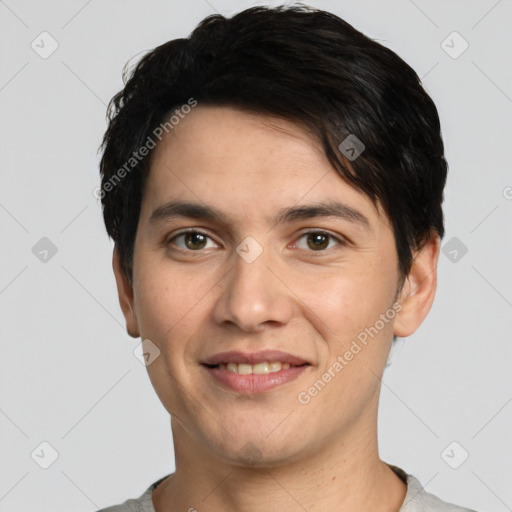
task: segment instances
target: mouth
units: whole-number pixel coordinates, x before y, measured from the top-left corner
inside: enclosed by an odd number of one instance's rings
[[[202,365],[214,380],[223,387],[239,393],[252,394],[263,393],[295,379],[307,370],[312,364],[296,356],[279,351],[262,351],[255,353],[229,352],[217,354],[204,361]]]

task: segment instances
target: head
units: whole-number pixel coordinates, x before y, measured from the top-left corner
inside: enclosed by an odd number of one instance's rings
[[[249,9],[227,19],[218,14],[204,19],[188,38],[169,41],[147,54],[125,78],[125,87],[111,100],[101,162],[103,211],[107,232],[115,242],[114,266],[121,305],[130,335],[150,340],[161,352],[147,370],[164,407],[181,423],[197,445],[226,460],[241,460],[245,447],[256,445],[264,463],[299,457],[344,427],[347,432],[359,422],[375,420],[379,382],[393,338],[411,335],[426,317],[434,298],[439,241],[444,234],[442,204],[447,169],[437,109],[414,71],[394,52],[373,41],[333,14],[301,6]],[[267,349],[286,351],[308,362],[300,377],[268,392],[239,395],[213,383],[205,363],[216,353],[234,350],[252,352]],[[270,439],[267,435],[287,414],[291,396],[297,410]],[[340,409],[325,420],[325,411],[335,405]],[[215,416],[215,410],[229,410],[231,414]]]

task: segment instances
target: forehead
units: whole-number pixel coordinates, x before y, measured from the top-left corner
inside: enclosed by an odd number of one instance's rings
[[[287,120],[248,112],[229,107],[202,106],[198,105],[164,136],[153,151],[150,171],[143,206],[155,208],[171,200],[189,200],[211,205],[224,206],[237,214],[243,214],[276,211],[293,204],[327,201],[338,201],[366,212],[376,222],[381,213],[366,196],[345,182],[327,159],[318,141],[300,125]]]
[[[314,138],[302,127],[288,120],[257,113],[244,111],[231,107],[207,106],[197,106],[166,133],[154,151],[152,165],[157,166],[162,163],[170,163],[170,157],[177,166],[185,159],[189,162],[196,161],[200,164],[200,170],[207,167],[209,173],[225,170],[228,163],[231,167],[243,165],[249,170],[269,168],[272,159],[276,158],[275,167],[281,166],[294,157],[298,166],[304,161],[310,162],[324,158],[323,152]],[[288,159],[284,153],[290,154]]]

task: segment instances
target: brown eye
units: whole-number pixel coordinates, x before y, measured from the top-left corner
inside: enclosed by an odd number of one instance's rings
[[[201,249],[206,245],[206,241],[207,237],[199,233],[192,232],[185,234],[185,244],[188,248],[192,250]]]
[[[208,241],[211,240],[209,236],[203,233],[196,231],[187,231],[179,234],[174,237],[169,241],[169,245],[172,244],[183,250],[198,251],[202,249],[207,248]]]
[[[299,240],[300,241],[296,244],[298,248],[303,249],[308,249],[317,252],[322,251],[333,246],[331,242],[334,242],[334,245],[338,245],[342,243],[341,240],[335,237],[329,233],[321,231],[312,231],[303,233]],[[306,247],[301,246],[300,240],[306,239]]]
[[[328,246],[329,242],[329,236],[325,234],[321,233],[309,233],[307,236],[308,247],[314,250],[320,249],[324,249]]]

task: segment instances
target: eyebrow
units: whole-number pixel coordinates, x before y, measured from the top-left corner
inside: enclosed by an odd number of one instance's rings
[[[359,225],[368,231],[372,230],[370,222],[366,216],[357,210],[345,204],[335,201],[328,201],[315,204],[284,208],[279,211],[275,219],[276,224],[314,218],[329,217],[345,220]],[[228,217],[221,211],[213,207],[202,204],[185,201],[176,200],[164,204],[156,208],[152,213],[149,220],[153,224],[180,217],[214,221],[228,225],[229,221]]]

